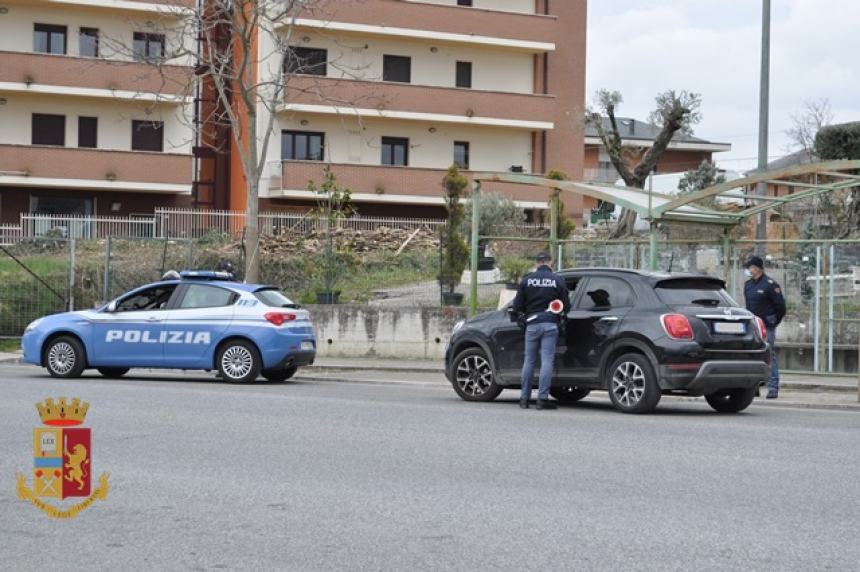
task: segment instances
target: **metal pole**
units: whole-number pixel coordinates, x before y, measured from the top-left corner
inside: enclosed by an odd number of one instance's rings
[[[728,232],[724,231],[722,239],[725,279],[728,284],[732,284],[733,282],[731,262],[731,241]]]
[[[105,252],[105,267],[104,274],[103,297],[104,303],[108,302],[110,294],[110,267],[111,245],[112,237],[108,236],[106,241]]]
[[[658,234],[657,224],[651,221],[650,228],[650,233],[649,237],[650,241],[650,249],[649,256],[650,258],[649,267],[651,271],[657,271],[657,256]]]
[[[816,249],[816,270],[814,310],[814,372],[820,372],[820,316],[821,274],[822,263],[821,265],[822,248],[819,245]]]
[[[828,257],[829,275],[828,322],[828,372],[833,372],[834,368],[834,319],[835,275],[835,245],[831,244]]]
[[[556,255],[557,259],[556,262],[560,263],[558,256],[559,251],[558,232],[559,212],[558,214],[559,202],[559,190],[554,190],[550,203],[551,207],[550,220],[551,227],[550,230],[550,252]]]
[[[767,170],[768,156],[769,101],[770,51],[770,36],[771,4],[770,0],[763,0],[762,25],[762,38],[760,84],[759,131],[758,158],[758,170],[762,172]],[[767,211],[760,213],[756,230],[756,238],[760,240],[767,239]],[[767,196],[767,182],[758,182],[757,193],[760,196]],[[758,244],[756,248],[758,254],[761,255],[766,247],[762,244]]]
[[[70,251],[69,285],[68,304],[68,311],[74,311],[74,297],[75,275],[75,267],[76,263],[75,256],[75,249],[76,243],[75,239],[70,239],[69,243]]]
[[[480,181],[473,181],[472,204],[471,241],[470,303],[470,315],[476,315],[478,306],[478,263],[479,255],[478,251],[479,245],[480,198],[481,186]]]

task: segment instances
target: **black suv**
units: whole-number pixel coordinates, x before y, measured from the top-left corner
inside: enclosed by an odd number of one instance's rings
[[[583,399],[592,390],[607,390],[614,406],[623,412],[638,413],[653,411],[663,394],[702,396],[719,412],[738,412],[748,407],[769,374],[769,351],[763,322],[737,305],[725,290],[725,282],[712,276],[689,274],[666,274],[614,269],[579,269],[560,272],[570,290],[571,310],[564,319],[558,343],[551,395],[562,403]],[[446,352],[446,375],[460,397],[468,401],[491,401],[505,388],[519,388],[524,348],[524,328],[509,306],[501,310],[485,313],[456,325]]]

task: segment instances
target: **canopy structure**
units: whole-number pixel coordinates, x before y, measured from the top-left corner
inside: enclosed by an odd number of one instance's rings
[[[532,175],[500,173],[476,173],[473,178],[473,198],[480,197],[481,182],[497,182],[536,186],[580,195],[612,203],[633,211],[642,219],[650,222],[650,267],[656,270],[658,227],[660,223],[683,222],[711,225],[725,229],[741,224],[747,218],[788,203],[809,199],[819,195],[860,186],[860,160],[839,160],[798,165],[753,174],[747,177],[718,184],[694,193],[671,196],[636,188],[593,182],[563,181]],[[478,225],[480,218],[479,201],[473,200],[472,219],[472,253],[471,301],[473,312],[477,306]],[[790,194],[783,196],[763,196],[748,193],[738,196],[736,189],[743,187],[751,188],[761,182],[791,188]],[[704,207],[698,202],[721,196],[743,203],[733,210],[715,210]],[[557,242],[555,218],[558,209],[552,207],[550,239],[555,251]]]

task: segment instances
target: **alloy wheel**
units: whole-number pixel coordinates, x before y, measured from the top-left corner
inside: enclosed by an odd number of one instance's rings
[[[646,387],[645,375],[641,367],[636,363],[629,361],[624,361],[618,365],[613,375],[612,382],[612,391],[618,403],[626,407],[634,407],[640,402],[644,395]]]
[[[476,355],[470,355],[461,361],[457,367],[456,376],[456,382],[463,393],[471,397],[483,395],[493,384],[493,374],[489,362],[484,357]]]
[[[222,370],[225,375],[233,379],[239,379],[249,374],[253,366],[253,356],[248,348],[239,345],[229,347],[223,354],[221,361]]]
[[[51,346],[48,355],[48,362],[52,370],[59,375],[63,375],[67,374],[74,368],[76,361],[76,357],[75,352],[71,345],[65,342],[61,342]]]

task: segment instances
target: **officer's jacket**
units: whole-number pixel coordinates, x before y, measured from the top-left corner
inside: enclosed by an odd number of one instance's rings
[[[764,273],[758,280],[750,279],[746,282],[744,292],[747,309],[762,319],[768,327],[776,327],[782,320],[786,313],[786,306],[784,296],[780,285]]]
[[[564,279],[552,272],[548,266],[542,264],[536,271],[525,276],[519,284],[517,295],[514,299],[512,307],[514,311],[525,315],[526,323],[531,324],[545,322],[559,322],[559,316],[548,311],[550,301],[559,300],[563,303],[563,316],[570,310],[569,294]]]

